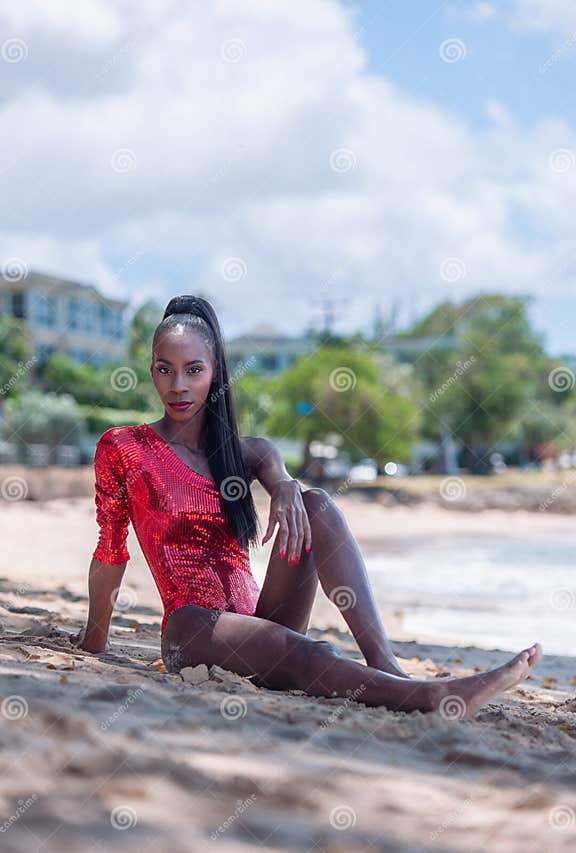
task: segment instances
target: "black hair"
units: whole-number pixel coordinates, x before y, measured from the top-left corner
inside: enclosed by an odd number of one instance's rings
[[[212,305],[205,298],[189,295],[173,297],[167,305],[162,320],[155,329],[152,345],[154,349],[160,335],[178,326],[189,328],[201,337],[212,354],[214,366],[214,376],[205,404],[205,414],[203,434],[200,438],[212,476],[220,492],[222,509],[230,528],[242,546],[246,547],[259,541],[259,521],[248,480],[248,473],[242,457],[235,402],[232,395],[228,364],[219,323]]]

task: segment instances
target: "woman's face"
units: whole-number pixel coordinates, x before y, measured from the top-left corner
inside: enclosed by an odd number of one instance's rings
[[[203,407],[209,393],[214,373],[212,354],[200,336],[184,326],[179,326],[160,335],[153,350],[150,370],[154,385],[167,413],[172,418],[181,422],[186,422],[195,416]],[[181,408],[171,405],[178,402],[190,404]]]

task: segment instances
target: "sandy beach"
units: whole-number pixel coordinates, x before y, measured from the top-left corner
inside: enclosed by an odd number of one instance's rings
[[[76,650],[68,638],[83,625],[87,611],[87,572],[97,535],[93,497],[65,497],[48,501],[4,500],[0,517],[2,560],[0,575],[1,735],[1,851],[185,851],[205,849],[213,840],[222,850],[427,850],[506,851],[574,850],[576,843],[576,659],[572,654],[546,653],[530,680],[490,701],[473,719],[461,719],[458,707],[446,715],[392,712],[346,699],[325,699],[256,688],[250,681],[213,666],[170,676],[160,661],[161,601],[132,529],[128,541],[131,558],[112,621],[110,652],[95,656]],[[351,494],[338,499],[363,552],[395,651],[410,674],[430,678],[470,674],[503,663],[511,653],[541,637],[512,631],[510,646],[481,641],[482,623],[491,618],[489,608],[470,593],[460,619],[461,639],[456,641],[458,618],[443,638],[434,619],[424,619],[414,632],[409,612],[431,613],[436,605],[424,578],[410,572],[414,557],[439,542],[455,542],[454,559],[466,566],[466,551],[457,542],[515,536],[576,545],[571,516],[492,510],[467,514],[433,506],[385,507]],[[363,660],[339,612],[319,591],[309,633],[314,639],[329,639],[351,658]],[[253,572],[260,585],[272,542],[252,555]],[[254,486],[263,525],[267,521],[265,492]],[[523,631],[538,631],[537,617]],[[570,607],[556,607],[559,620]],[[410,601],[404,596],[409,578]]]

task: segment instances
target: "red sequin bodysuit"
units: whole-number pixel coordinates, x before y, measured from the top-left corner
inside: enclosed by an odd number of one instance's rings
[[[221,495],[215,482],[196,472],[180,459],[165,440],[148,423],[135,426],[112,427],[102,434],[97,443],[94,460],[96,519],[100,528],[98,543],[92,556],[103,563],[115,565],[127,562],[130,556],[126,544],[130,520],[154,579],[164,606],[161,635],[169,615],[180,606],[191,603],[205,607],[253,615],[260,591],[251,572],[248,549],[241,546],[228,524],[221,507]]]

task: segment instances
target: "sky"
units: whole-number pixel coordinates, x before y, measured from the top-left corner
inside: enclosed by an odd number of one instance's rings
[[[551,355],[575,354],[576,250],[573,237],[576,194],[576,4],[571,0],[501,0],[497,2],[410,0],[213,0],[209,3],[180,0],[24,0],[19,4],[0,0],[0,265],[13,278],[30,269],[94,284],[107,295],[128,300],[132,311],[152,297],[164,306],[173,295],[198,292],[212,300],[226,337],[248,332],[264,322],[294,337],[322,324],[324,300],[334,300],[335,332],[371,332],[377,307],[400,325],[414,321],[443,298],[458,300],[490,291],[531,297],[530,314]]]

